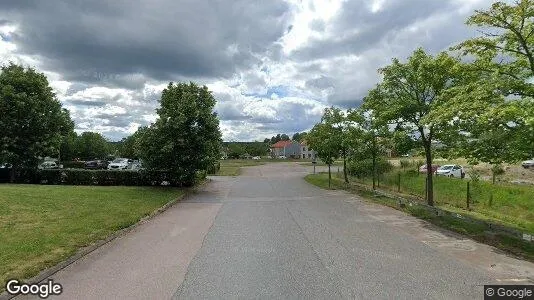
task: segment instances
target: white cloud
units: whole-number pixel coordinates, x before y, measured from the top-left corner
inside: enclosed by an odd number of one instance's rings
[[[119,139],[156,120],[155,112],[161,92],[170,81],[196,81],[207,85],[218,101],[216,107],[221,119],[221,129],[225,140],[260,140],[278,133],[292,133],[309,129],[319,120],[324,108],[331,105],[346,107],[357,106],[368,90],[380,79],[376,69],[390,63],[392,57],[405,58],[420,45],[434,54],[474,34],[464,23],[473,10],[489,6],[486,0],[453,0],[435,1],[413,0],[289,0],[282,2],[272,0],[249,5],[243,0],[242,7],[232,2],[214,2],[221,7],[206,23],[194,19],[159,18],[161,8],[157,6],[122,6],[120,2],[108,4],[110,11],[101,11],[99,6],[82,17],[61,19],[66,25],[52,27],[47,31],[39,31],[55,18],[53,10],[36,3],[30,14],[17,13],[16,9],[0,13],[0,59],[35,67],[46,74],[59,99],[70,111],[78,132],[89,130],[101,132],[113,139]],[[180,7],[180,17],[185,18],[205,3],[186,0],[169,2]],[[124,16],[138,14],[141,10],[145,21],[160,29],[170,28],[168,32],[148,31]],[[56,47],[45,38],[52,35],[61,38],[62,45]],[[116,12],[121,12],[120,24],[113,27]],[[245,15],[241,10],[244,6],[248,9]],[[166,10],[166,14],[172,15],[172,10]],[[72,4],[74,10],[82,8]]]

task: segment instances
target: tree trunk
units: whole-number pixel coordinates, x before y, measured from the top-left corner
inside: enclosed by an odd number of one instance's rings
[[[432,164],[432,160],[431,145],[430,141],[428,141],[424,143],[427,171],[427,193],[426,198],[428,205],[433,206],[434,206],[433,187],[433,179]]]
[[[348,184],[349,183],[347,171],[346,164],[346,150],[344,150],[343,153],[343,165],[344,179],[346,184]]]
[[[373,167],[372,174],[373,186],[373,190],[377,189],[376,188],[376,157],[373,153],[372,158],[372,169]]]
[[[330,189],[331,187],[331,164],[328,164],[328,183]]]
[[[15,181],[15,168],[16,167],[12,166],[10,172],[10,183],[14,183]]]

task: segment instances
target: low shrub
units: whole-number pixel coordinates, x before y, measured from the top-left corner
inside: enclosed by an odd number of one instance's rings
[[[218,160],[216,163],[208,167],[207,172],[209,174],[217,174],[215,173],[219,172],[221,165],[220,167],[220,163]]]
[[[66,162],[61,162],[62,166],[63,164],[63,168],[70,168],[83,169],[85,166],[85,162],[81,161],[64,161]]]
[[[359,177],[368,177],[372,176],[373,172],[373,164],[372,159],[367,159],[363,160],[353,160],[349,161],[347,168],[348,174]],[[390,171],[393,169],[393,165],[386,159],[381,158],[376,161],[377,172],[379,175]]]
[[[138,186],[155,186],[160,185],[183,186],[191,186],[201,179],[200,177],[187,180],[178,176],[172,176],[172,174],[166,171],[152,170],[96,170],[74,169],[52,169],[48,170],[23,170],[17,171],[15,178],[15,183],[32,183],[51,184],[80,185],[95,185]]]

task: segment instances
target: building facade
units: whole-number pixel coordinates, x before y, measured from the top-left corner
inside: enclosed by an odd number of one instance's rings
[[[316,152],[309,148],[305,141],[301,143],[294,141],[279,141],[271,146],[271,156],[274,157],[284,156],[288,158],[313,159],[317,158],[316,157]]]

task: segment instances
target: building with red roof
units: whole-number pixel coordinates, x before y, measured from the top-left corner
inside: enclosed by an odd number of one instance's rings
[[[280,141],[276,143],[271,146],[271,157],[277,157],[284,156],[288,158],[298,158],[315,159],[316,155],[315,151],[311,150],[304,140],[301,144],[300,142],[287,140],[285,141]]]

